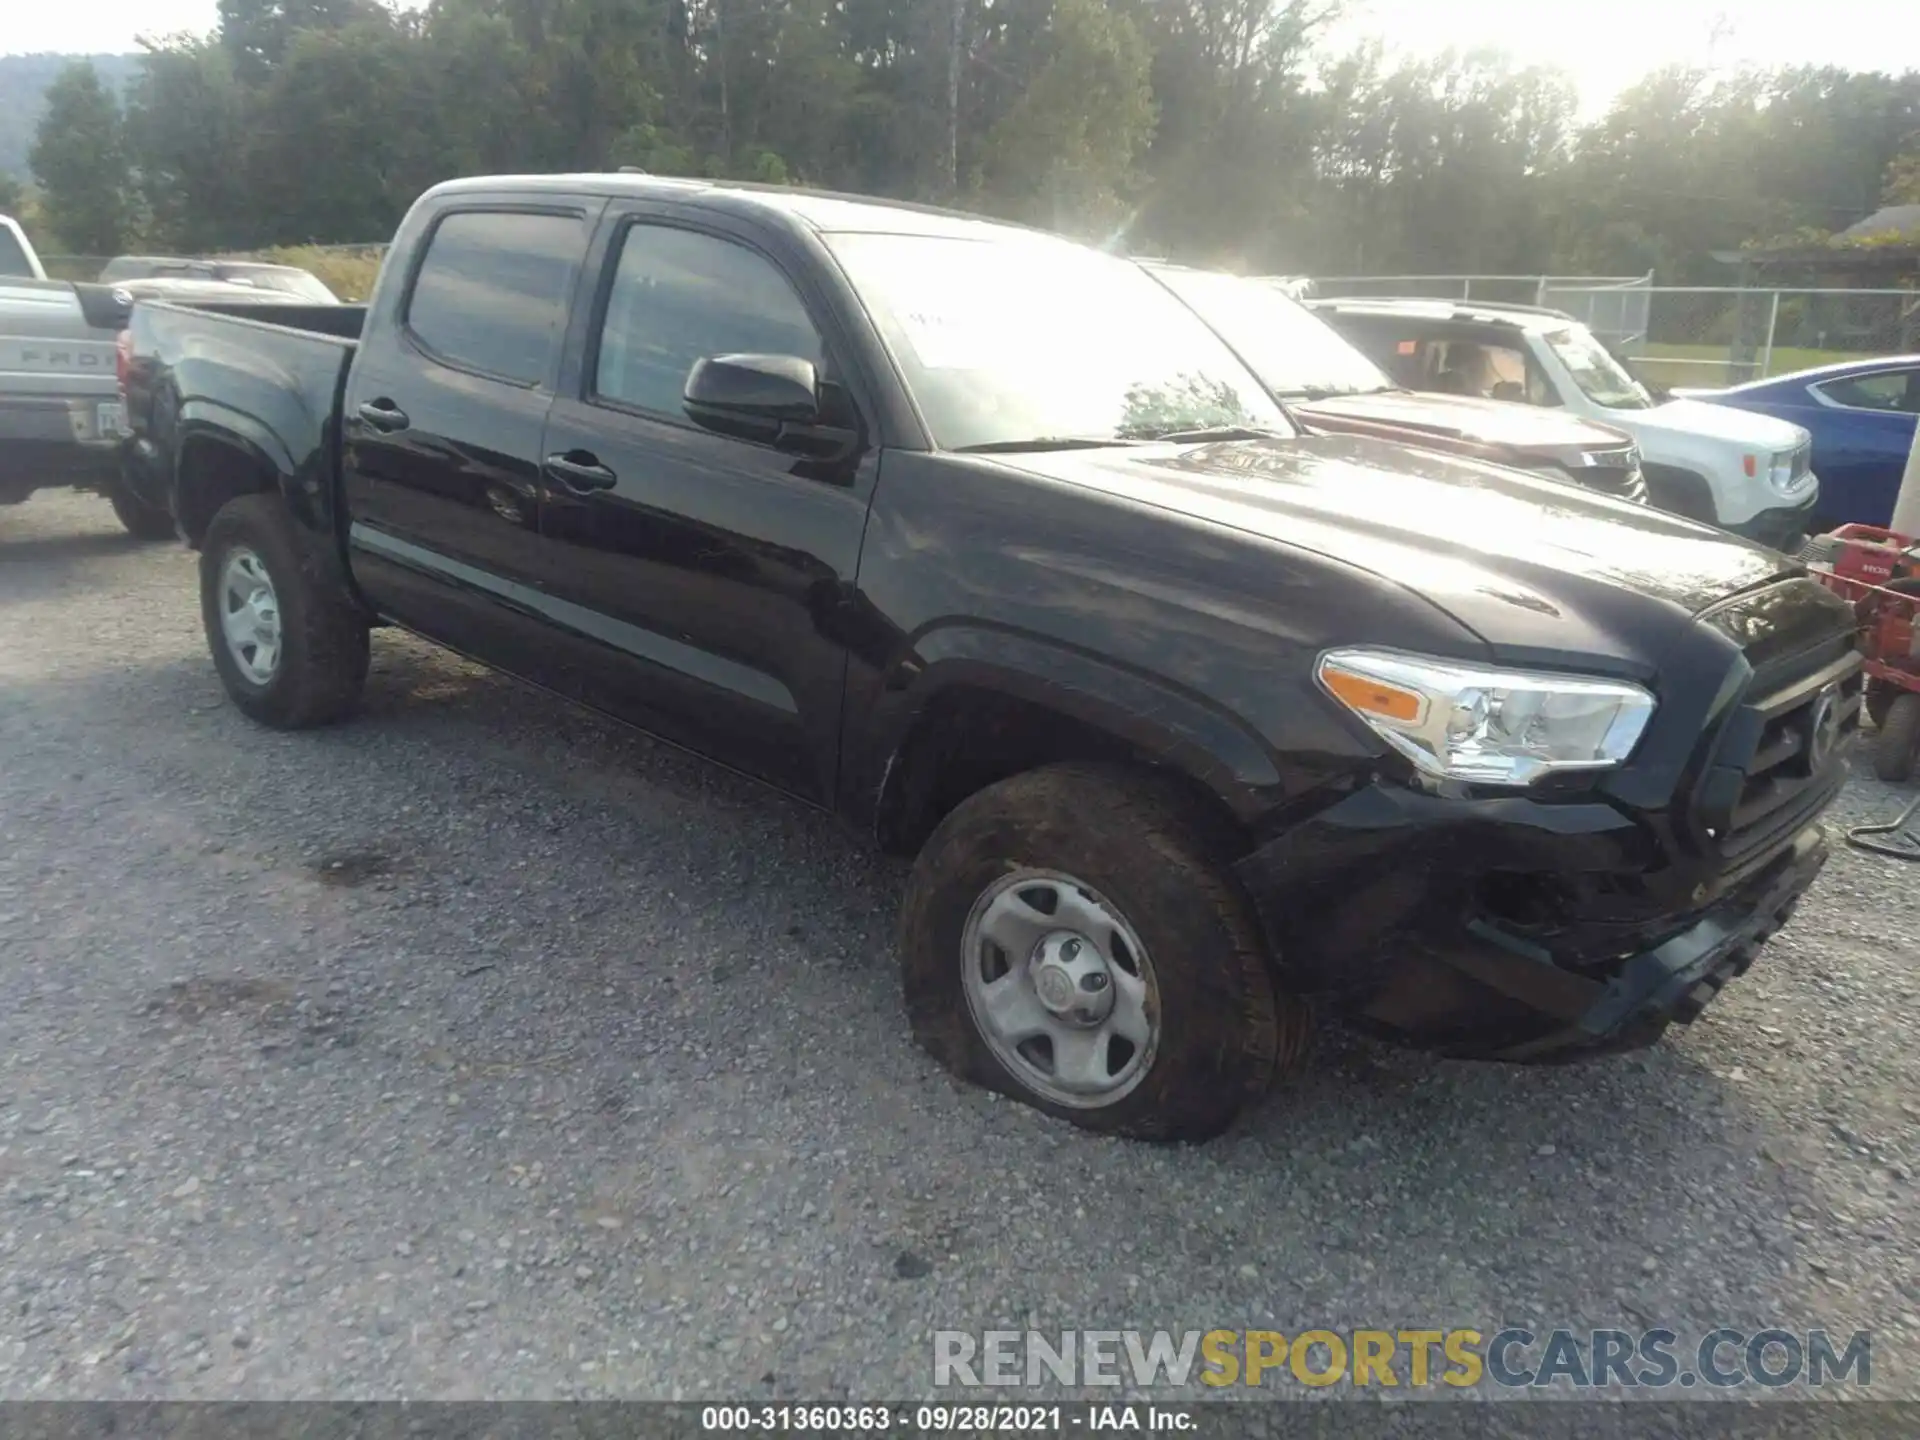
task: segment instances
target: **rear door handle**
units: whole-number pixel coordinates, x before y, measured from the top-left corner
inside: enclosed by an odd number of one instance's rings
[[[382,398],[360,404],[358,408],[359,417],[372,428],[384,433],[391,433],[406,429],[410,423],[409,417],[390,400]]]
[[[588,452],[572,451],[548,456],[544,463],[545,472],[566,489],[577,494],[583,494],[611,489],[617,484],[617,477],[613,471],[599,462],[597,458]]]

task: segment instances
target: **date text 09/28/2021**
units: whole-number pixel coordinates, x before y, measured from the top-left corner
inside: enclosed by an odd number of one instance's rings
[[[1075,1430],[1094,1432],[1146,1431],[1178,1434],[1196,1429],[1194,1413],[1188,1408],[1155,1404],[1004,1405],[1000,1404],[837,1404],[715,1405],[701,1408],[702,1431],[745,1433],[883,1433],[891,1431],[916,1434],[1047,1433]]]

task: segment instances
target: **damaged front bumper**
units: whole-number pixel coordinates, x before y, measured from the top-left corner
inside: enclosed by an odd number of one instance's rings
[[[1318,997],[1359,1028],[1448,1055],[1530,1062],[1565,1060],[1652,1044],[1670,1023],[1690,1023],[1729,980],[1747,971],[1765,941],[1786,922],[1828,858],[1819,826],[1806,826],[1736,884],[1719,886],[1709,870],[1668,865],[1648,829],[1605,803],[1545,803],[1528,798],[1454,799],[1378,784],[1364,788],[1251,853],[1237,869],[1258,907],[1288,984]]]

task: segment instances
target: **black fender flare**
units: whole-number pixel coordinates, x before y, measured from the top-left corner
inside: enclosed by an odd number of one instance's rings
[[[196,549],[217,505],[195,499],[188,473],[190,456],[206,447],[218,447],[237,458],[268,483],[252,487],[253,491],[277,494],[293,519],[297,543],[311,564],[362,609],[366,608],[345,562],[343,551],[314,497],[328,483],[324,477],[302,476],[285,443],[270,427],[244,412],[205,398],[193,398],[181,406],[171,442],[174,459],[170,500],[178,523]]]
[[[1649,504],[1668,512],[1709,524],[1717,524],[1717,507],[1712,486],[1704,474],[1686,467],[1642,460],[1642,470],[1648,489]]]
[[[1081,722],[1180,772],[1225,804],[1239,821],[1248,825],[1272,808],[1286,784],[1271,747],[1243,721],[1216,702],[1161,677],[1049,639],[990,624],[967,622],[942,625],[922,634],[911,653],[887,673],[868,741],[871,753],[884,759],[884,770],[864,786],[873,817],[884,814],[898,780],[900,756],[919,724],[944,694],[963,688],[1007,695]]]

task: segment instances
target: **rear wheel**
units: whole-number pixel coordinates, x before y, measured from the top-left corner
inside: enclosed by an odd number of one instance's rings
[[[1902,691],[1888,707],[1876,733],[1873,755],[1875,774],[1884,781],[1900,784],[1911,778],[1920,749],[1920,694]]]
[[[135,538],[154,541],[174,539],[176,533],[172,516],[167,510],[152,506],[138,497],[119,479],[106,486],[105,493],[120,523]]]
[[[368,627],[333,581],[302,562],[290,519],[274,495],[252,494],[227,502],[210,523],[200,558],[203,623],[215,665],[233,702],[252,718],[277,728],[298,729],[331,723],[351,713],[359,698],[369,663]]]
[[[1277,992],[1251,908],[1225,870],[1204,818],[1177,786],[1149,774],[1075,764],[1032,771],[992,786],[966,800],[941,823],[920,854],[903,908],[900,943],[906,1004],[917,1040],[953,1072],[1086,1128],[1150,1139],[1201,1140],[1217,1134],[1304,1049],[1308,1020],[1303,1005]]]

